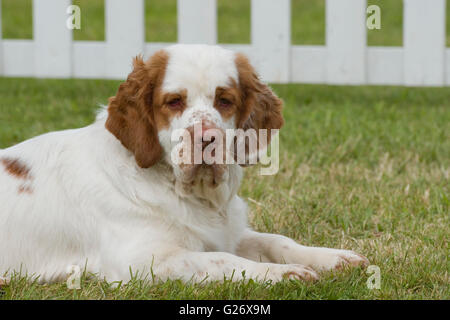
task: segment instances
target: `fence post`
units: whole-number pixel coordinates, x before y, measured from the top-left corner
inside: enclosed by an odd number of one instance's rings
[[[217,0],[177,0],[178,43],[192,43],[217,44]]]
[[[253,50],[253,55],[255,66],[263,80],[271,82],[286,83],[290,81],[290,71],[291,65],[290,61],[291,41],[291,0],[251,0],[251,39]]]
[[[145,40],[144,27],[144,0],[105,0],[105,7],[106,41],[106,77],[116,79],[124,79],[131,70],[132,62],[133,57],[144,53],[144,44]]]
[[[72,30],[66,27],[66,21],[70,16],[65,12],[71,4],[71,0],[33,0],[33,36],[35,45],[34,58],[34,74],[38,77],[49,77],[66,78],[71,76],[72,66],[72,60],[71,56],[72,46]]]
[[[367,5],[366,0],[326,0],[326,35],[327,57],[327,83],[352,84],[361,84],[366,83],[367,78],[366,65],[366,7]]]
[[[446,4],[444,0],[422,1],[424,0],[404,0],[404,7],[404,84],[418,86],[423,85],[443,85],[445,80],[445,16],[446,12],[445,8]]]

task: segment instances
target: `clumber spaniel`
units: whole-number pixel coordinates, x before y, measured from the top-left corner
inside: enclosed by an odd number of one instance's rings
[[[256,134],[248,136],[259,140],[261,131],[269,130],[268,139],[272,137],[270,129],[278,129],[283,125],[282,102],[258,77],[246,57],[217,46],[197,45],[174,45],[158,52],[145,62],[138,56],[134,61],[134,68],[115,96],[110,98],[107,110],[102,110],[93,124],[83,128],[45,134],[0,151],[0,276],[8,276],[15,270],[21,270],[43,282],[64,281],[71,266],[79,266],[109,281],[128,281],[132,273],[145,276],[150,273],[158,280],[179,279],[196,281],[251,278],[261,280],[279,281],[286,277],[310,280],[319,278],[316,271],[336,269],[344,265],[367,265],[367,259],[353,251],[303,246],[284,236],[254,232],[247,224],[247,205],[237,194],[245,164],[223,158],[236,150],[236,139],[223,143],[224,132],[237,129],[255,130]],[[248,162],[252,152],[248,139],[244,141],[244,162]],[[208,154],[215,160],[207,162],[205,150],[213,144],[217,147]],[[174,140],[173,134],[181,130],[185,134]],[[193,161],[195,150],[201,161]],[[257,153],[265,146],[257,145]]]

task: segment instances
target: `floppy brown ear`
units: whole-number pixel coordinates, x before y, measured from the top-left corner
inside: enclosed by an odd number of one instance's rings
[[[242,104],[238,121],[238,127],[245,130],[252,128],[258,132],[259,128],[268,130],[268,142],[270,142],[270,129],[279,129],[283,126],[284,122],[282,114],[283,102],[273,92],[268,86],[261,82],[257,74],[245,56],[237,53],[235,61],[239,76],[239,84],[242,96]]]
[[[271,140],[271,129],[279,129],[283,126],[284,122],[282,114],[283,103],[273,92],[268,86],[261,82],[257,74],[245,56],[237,53],[235,61],[239,76],[239,85],[241,93],[241,103],[237,126],[245,130],[252,129],[256,131],[258,142],[258,149],[267,147]],[[267,138],[260,139],[260,129],[265,129],[267,134]],[[250,149],[246,141],[246,152],[249,152]]]
[[[145,63],[140,56],[136,57],[133,62],[133,70],[129,75],[126,81],[120,85],[117,94],[109,99],[108,116],[106,123],[106,128],[130,151],[134,154],[137,164],[143,168],[147,168],[153,165],[159,161],[162,155],[162,148],[159,142],[158,136],[158,132],[155,121],[153,103],[155,90],[160,86],[163,78],[168,58],[166,52],[160,51],[155,54]]]

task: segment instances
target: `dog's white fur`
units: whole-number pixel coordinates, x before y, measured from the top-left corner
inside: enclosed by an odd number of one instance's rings
[[[168,156],[171,145],[170,134],[173,130],[191,125],[199,115],[215,122],[219,128],[232,128],[234,122],[224,121],[212,106],[215,87],[227,84],[230,78],[238,80],[233,53],[218,47],[177,45],[167,49],[170,58],[163,85],[166,92],[188,89],[188,109],[171,123],[170,128],[159,132],[159,138],[165,152],[164,160],[145,170],[138,166],[133,155],[105,128],[106,110],[101,112],[93,124],[80,129],[48,133],[0,151],[0,159],[16,159],[30,169],[26,178],[14,176],[0,162],[0,275],[8,276],[15,270],[21,270],[29,275],[38,276],[41,282],[65,281],[67,266],[77,265],[110,281],[129,281],[131,270],[143,276],[150,272],[158,279],[209,280],[242,279],[244,270],[246,278],[280,280],[285,276],[306,279],[318,278],[316,271],[334,269],[344,264],[357,265],[367,263],[365,258],[351,251],[303,246],[283,236],[252,231],[247,224],[247,206],[237,193],[242,177],[242,168],[238,165],[229,165],[226,180],[216,189],[209,188],[187,195],[177,188],[177,176]]]

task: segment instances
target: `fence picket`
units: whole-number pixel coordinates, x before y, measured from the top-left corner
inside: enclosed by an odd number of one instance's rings
[[[327,83],[352,84],[366,83],[366,26],[365,22],[366,18],[366,0],[326,0],[326,44],[328,52],[327,59]]]
[[[140,54],[144,54],[144,44],[145,40],[144,27],[144,0],[105,0],[106,45],[106,65],[108,66],[105,71],[108,78],[119,79],[126,78],[127,74],[131,71],[132,58]]]
[[[66,25],[66,21],[69,17],[66,11],[72,0],[33,0],[33,27],[34,49],[34,73],[36,77],[53,77],[62,78],[71,76],[72,64],[71,58],[72,40],[72,31]]]
[[[253,48],[254,62],[258,71],[264,80],[275,82],[286,83],[290,81],[290,62],[291,40],[291,0],[279,0],[275,1],[269,0],[251,0],[251,40]]]
[[[404,83],[407,85],[443,85],[445,77],[445,4],[445,0],[435,0],[431,1],[415,0],[404,0]]]
[[[217,4],[216,0],[177,0],[178,40],[179,43],[194,43],[217,44]]]

